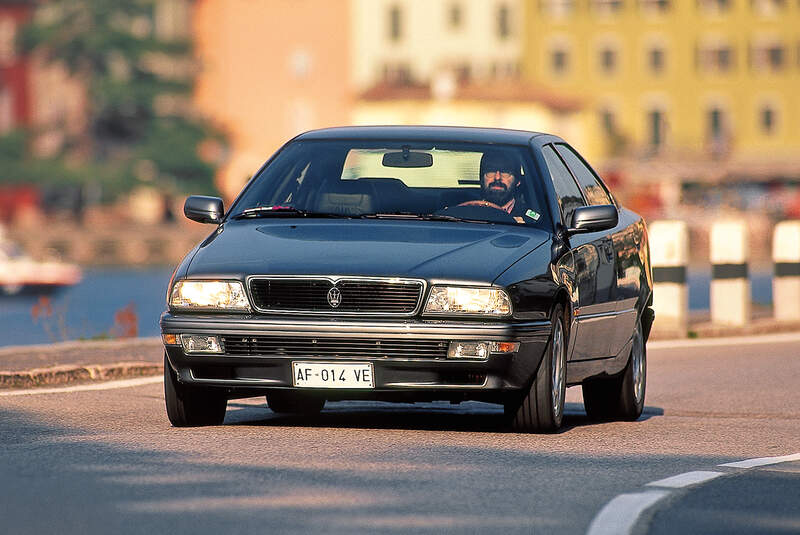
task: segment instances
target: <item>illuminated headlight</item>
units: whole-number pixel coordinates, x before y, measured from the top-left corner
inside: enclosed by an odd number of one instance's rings
[[[430,314],[465,314],[507,316],[511,314],[511,306],[509,296],[504,290],[495,288],[481,288],[434,286],[431,291],[423,313]]]
[[[215,353],[217,354],[222,353],[222,349],[219,340],[216,336],[198,335],[182,334],[180,336],[181,344],[185,353]]]
[[[198,310],[245,311],[250,311],[250,307],[241,282],[235,281],[205,281],[181,280],[174,284],[171,294],[169,304],[171,308]]]

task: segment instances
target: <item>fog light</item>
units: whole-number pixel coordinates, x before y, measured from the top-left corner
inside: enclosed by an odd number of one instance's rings
[[[519,342],[491,342],[469,341],[454,341],[449,343],[448,354],[448,358],[453,359],[486,359],[490,353],[513,353],[518,351],[520,346]]]
[[[450,343],[448,351],[448,358],[455,359],[487,359],[489,352],[489,342],[484,342],[455,341]]]
[[[518,351],[520,346],[519,342],[490,342],[490,352],[495,353],[513,353]]]
[[[217,336],[183,334],[181,334],[180,336],[183,349],[185,353],[222,353],[222,349]]]
[[[162,340],[165,345],[179,345],[180,343],[178,339],[178,335],[176,334],[162,334]]]

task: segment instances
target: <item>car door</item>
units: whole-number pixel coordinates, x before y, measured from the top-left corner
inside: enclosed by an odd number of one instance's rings
[[[594,351],[588,352],[593,356],[585,358],[596,358],[614,356],[621,349],[618,342],[616,321],[618,313],[618,256],[616,250],[619,245],[621,236],[624,230],[624,226],[618,225],[615,229],[589,234],[593,248],[592,255],[596,257],[596,272],[597,286],[594,303],[584,307],[576,314],[581,324],[592,324],[592,336],[600,336],[603,340]],[[562,143],[557,143],[556,148],[577,181],[589,205],[605,205],[614,204],[609,194],[595,173],[569,145]]]
[[[575,309],[575,322],[572,328],[571,341],[573,345],[571,360],[581,360],[606,357],[608,350],[608,341],[604,316],[593,317],[598,313],[606,310],[609,291],[607,280],[599,281],[598,274],[600,269],[604,269],[606,238],[601,232],[569,236],[568,244],[575,268],[575,287],[577,294],[577,305]],[[566,228],[571,220],[575,208],[586,205],[586,199],[574,177],[553,145],[544,145],[542,149],[542,154],[549,170],[561,211],[562,223]],[[607,278],[607,273],[603,272],[603,276]]]

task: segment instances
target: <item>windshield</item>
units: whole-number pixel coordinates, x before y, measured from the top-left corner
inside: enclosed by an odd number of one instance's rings
[[[550,222],[542,190],[541,180],[532,163],[529,149],[524,147],[463,143],[441,143],[315,140],[294,142],[285,147],[259,175],[253,179],[231,208],[232,218],[265,217],[324,217],[426,219],[449,221],[465,221],[527,225],[549,228]]]

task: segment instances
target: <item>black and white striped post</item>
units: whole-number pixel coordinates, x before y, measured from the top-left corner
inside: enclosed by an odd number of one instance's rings
[[[652,222],[648,228],[653,276],[653,307],[656,314],[655,331],[665,331],[685,337],[688,330],[688,297],[687,270],[689,251],[688,229],[686,223],[682,221],[661,220]]]
[[[773,285],[773,295],[774,315],[775,319],[785,321],[795,321],[800,320],[800,221],[794,220],[780,222],[775,227],[773,234],[773,260],[774,264]]]
[[[719,221],[712,225],[710,236],[710,258],[712,265],[712,275],[710,297],[711,323],[741,326],[750,322],[750,283],[748,277],[749,242],[747,225],[741,221]]]

